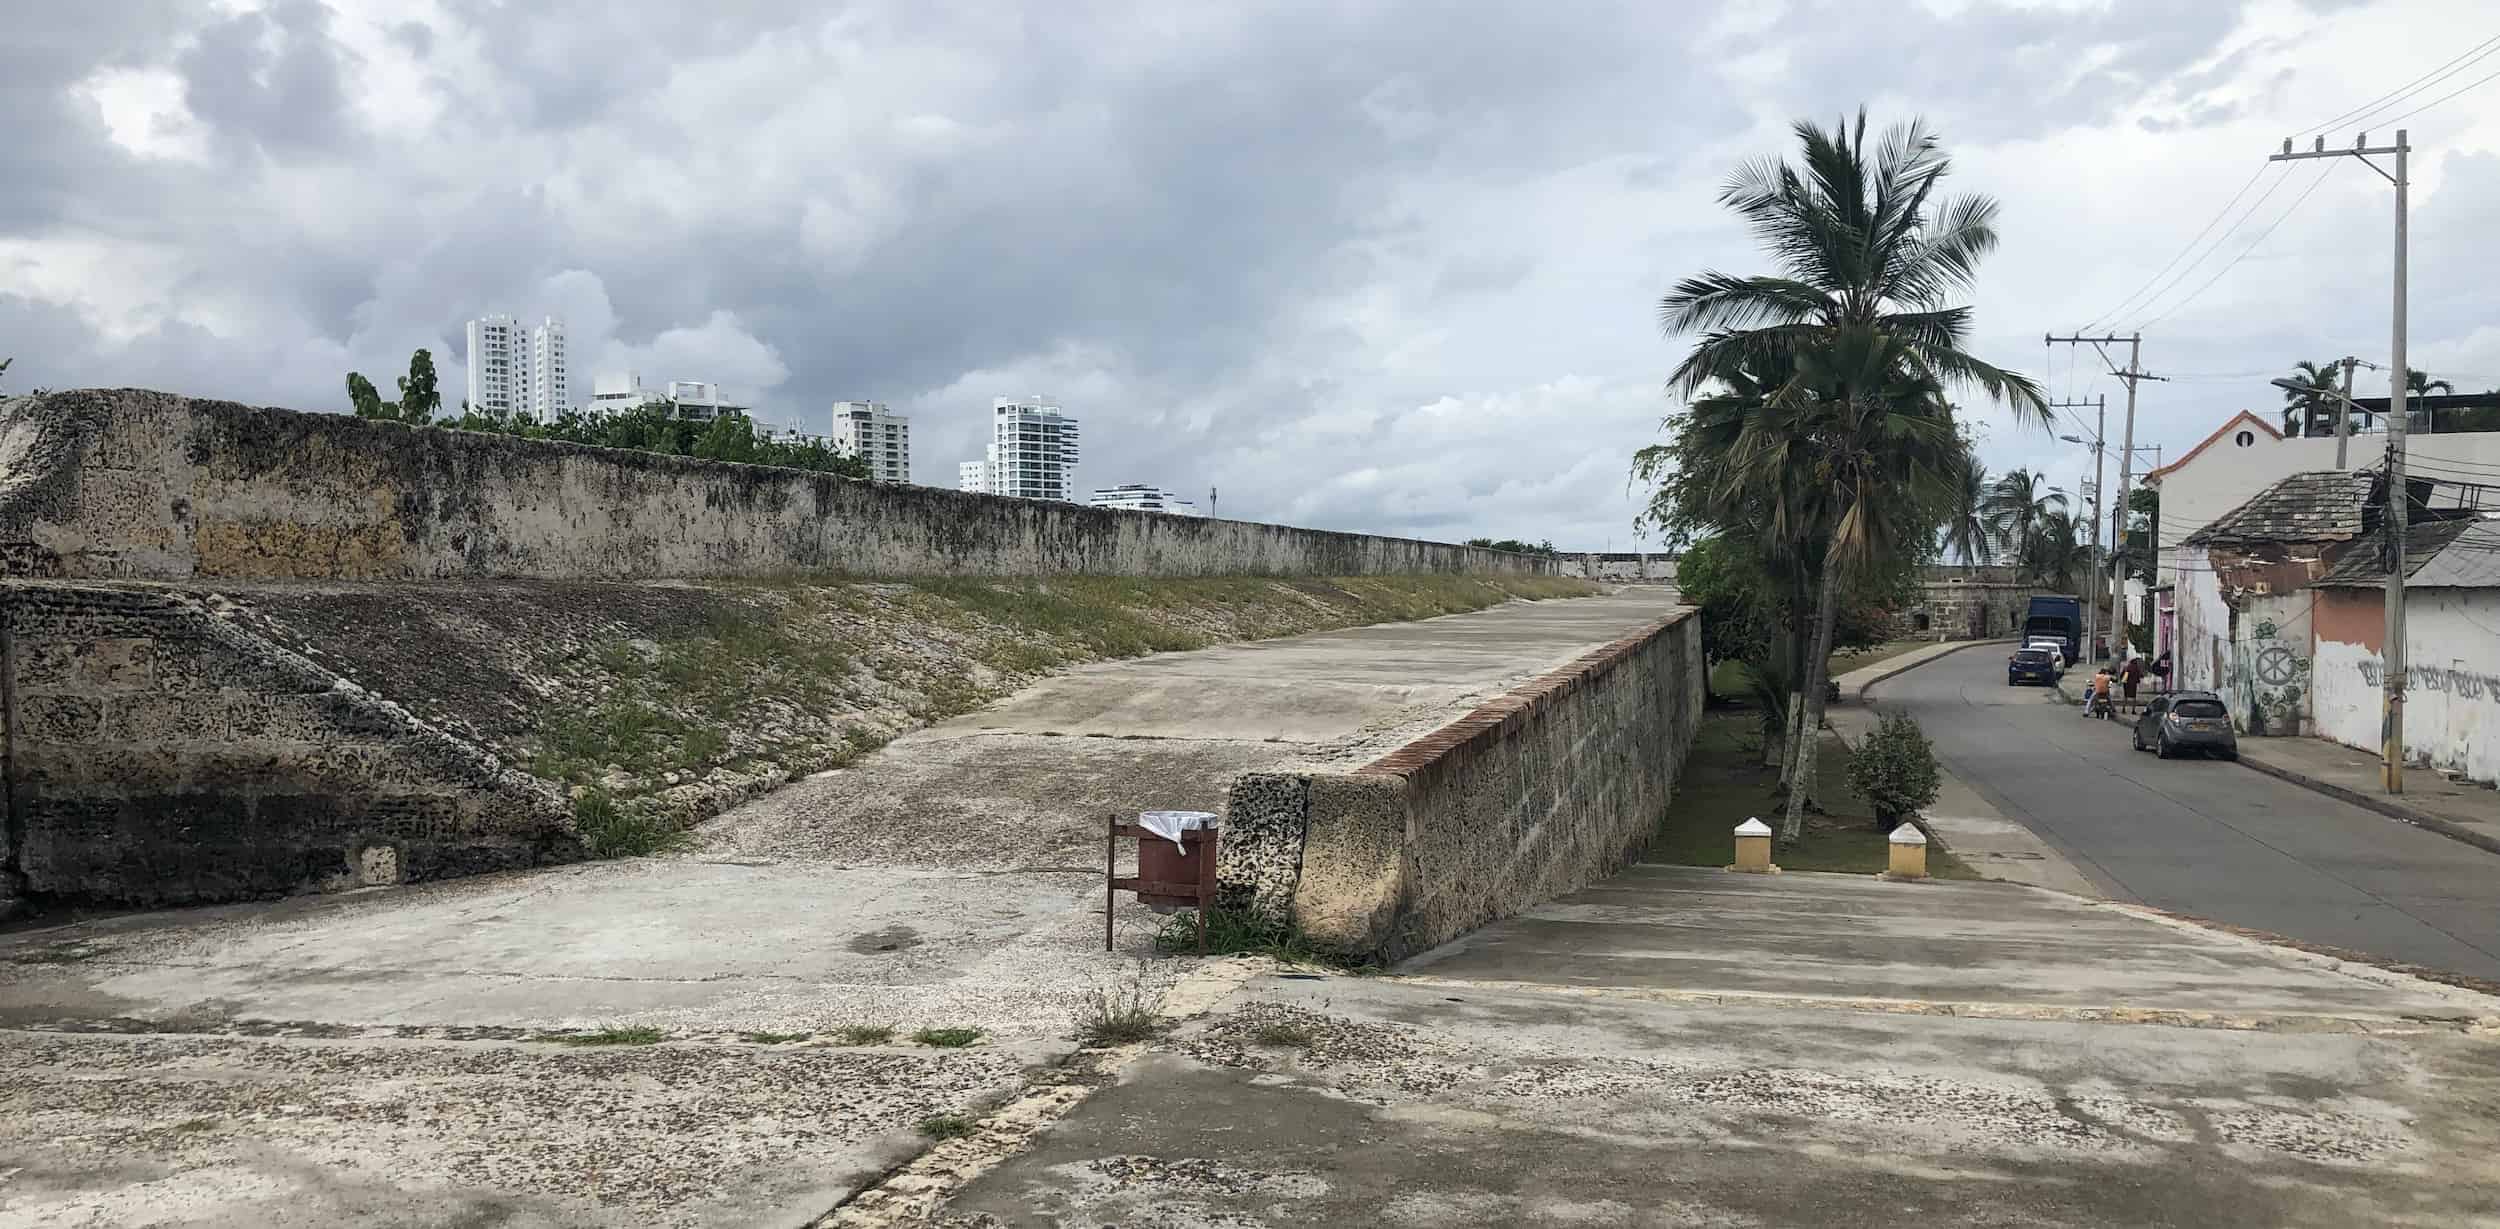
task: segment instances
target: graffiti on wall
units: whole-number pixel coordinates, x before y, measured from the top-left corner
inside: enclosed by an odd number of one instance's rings
[[[2248,733],[2261,736],[2270,732],[2297,733],[2310,680],[2311,663],[2271,620],[2257,623],[2252,639],[2230,645],[2230,654],[2222,669],[2223,689]]]
[[[2449,694],[2466,700],[2488,700],[2500,704],[2500,676],[2433,666],[2415,666],[2407,670],[2407,687]],[[2370,687],[2381,686],[2384,674],[2383,663],[2373,656],[2356,663],[2356,668]]]

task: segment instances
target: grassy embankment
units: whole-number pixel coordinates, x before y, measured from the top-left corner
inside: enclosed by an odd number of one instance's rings
[[[845,764],[910,728],[980,707],[1050,672],[1086,662],[1477,610],[1509,600],[1588,596],[1596,586],[1559,578],[1420,575],[1321,579],[1236,577],[1176,579],[1097,577],[840,582],[806,580],[707,585],[709,617],[676,635],[552,649],[538,667],[570,696],[520,741],[531,771],[572,788],[578,816],[596,853],[619,856],[665,848],[688,824],[770,784]]]

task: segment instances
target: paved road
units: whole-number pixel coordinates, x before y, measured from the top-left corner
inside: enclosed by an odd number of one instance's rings
[[[2126,724],[2087,722],[2041,689],[2006,686],[2001,651],[1973,647],[1882,682],[1871,694],[1880,709],[1910,712],[1930,734],[1947,769],[2067,855],[2113,897],[2475,976],[2500,979],[2500,857],[2232,764],[2190,759],[2166,761],[2131,751]]]

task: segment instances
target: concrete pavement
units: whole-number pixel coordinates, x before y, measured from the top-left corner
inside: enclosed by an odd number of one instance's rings
[[[1884,683],[1869,693],[1877,708],[1915,715],[1934,741],[1942,765],[1998,810],[2050,843],[2111,897],[2488,980],[2500,975],[2500,856],[2391,821],[2383,815],[2224,762],[2160,759],[2132,752],[2125,723],[2088,721],[2045,689],[2007,687],[2000,656],[1974,651],[1945,657]]]
[[[2500,1091],[2500,1001],[2095,902],[2003,883],[1895,884],[1853,875],[1746,877],[1706,869],[1637,866],[1615,881],[1504,921],[1378,978],[1263,977],[1150,1053],[1054,1126],[961,1190],[933,1221],[945,1225],[2005,1225],[2456,1225],[2500,1213],[2500,1125],[2484,1109]]]
[[[0,1226],[89,1224],[799,1224],[917,1149],[922,1118],[984,1109],[1063,1055],[1086,1002],[1107,990],[1153,999],[1191,962],[1146,960],[1158,917],[1124,905],[1119,952],[1101,951],[1100,826],[1104,813],[1160,805],[1219,809],[1223,780],[1247,765],[1363,754],[1654,619],[1669,596],[1655,591],[1542,603],[1112,664],[1072,673],[714,820],[693,850],[676,855],[260,904],[103,918],[0,936]],[[980,1029],[980,1044],[953,1050],[911,1043],[919,1027]],[[849,1025],[896,1028],[883,1042],[839,1044]]]

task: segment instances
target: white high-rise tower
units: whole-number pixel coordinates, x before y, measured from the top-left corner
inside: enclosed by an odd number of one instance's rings
[[[467,403],[479,413],[502,416],[514,414],[526,405],[528,359],[524,334],[511,317],[498,315],[471,320],[466,325],[467,361]]]
[[[541,421],[552,421],[570,407],[569,388],[569,367],[564,323],[556,317],[548,316],[530,332],[528,363],[528,386],[524,406],[529,414]]]
[[[1075,500],[1074,469],[1079,459],[1079,423],[1045,398],[998,398],[993,405],[993,434],[983,462],[964,462],[959,469],[959,488],[1000,495],[1067,501]]]

